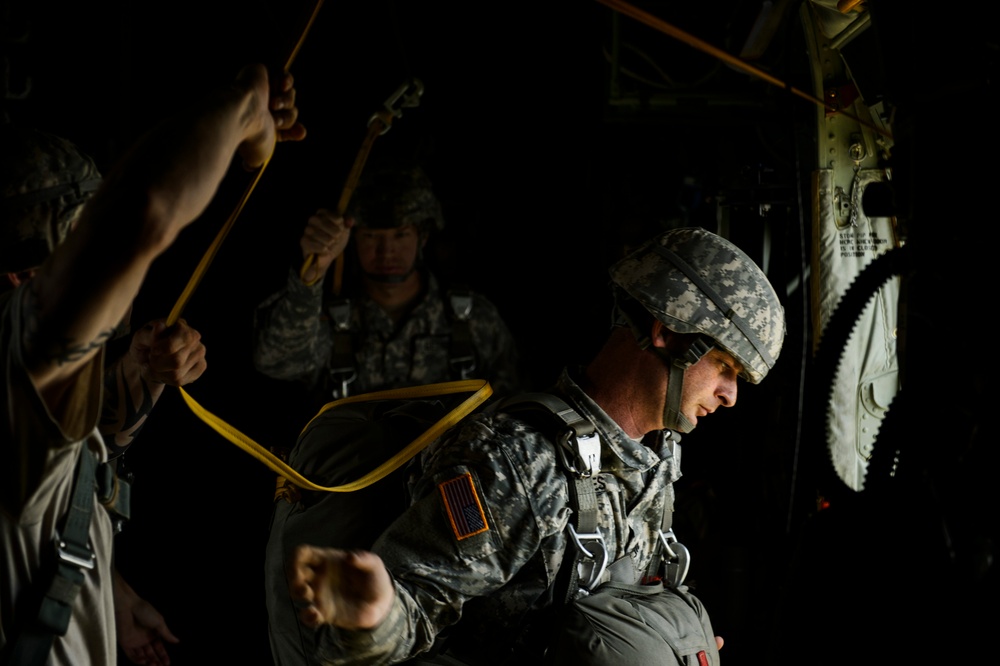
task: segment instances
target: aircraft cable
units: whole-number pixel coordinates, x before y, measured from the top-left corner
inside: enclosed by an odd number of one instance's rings
[[[800,90],[756,67],[660,19],[621,0],[596,0],[600,3],[612,9],[637,20],[646,25],[691,46],[736,68],[759,78],[796,96],[823,107],[829,113],[842,115],[874,131],[892,141],[891,133],[844,110],[810,94]]]

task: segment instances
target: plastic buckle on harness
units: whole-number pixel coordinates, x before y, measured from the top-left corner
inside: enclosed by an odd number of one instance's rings
[[[688,573],[690,562],[690,554],[687,548],[677,540],[672,529],[668,529],[666,533],[661,530],[657,530],[662,548],[662,555],[665,566],[664,578],[666,584],[672,587],[678,587],[682,585]]]
[[[576,444],[580,460],[582,461],[586,470],[585,476],[590,477],[596,476],[600,471],[600,458],[601,446],[599,437],[595,434],[576,437]]]
[[[561,442],[562,446],[558,450],[566,467],[573,473],[583,478],[590,478],[600,473],[600,455],[601,447],[599,438],[596,434],[578,435],[571,430],[566,433]]]
[[[357,372],[353,369],[333,369],[330,373],[337,385],[331,392],[332,398],[336,400],[344,398],[348,396],[348,387],[357,377]]]
[[[350,301],[346,299],[342,299],[330,305],[328,310],[334,330],[340,332],[349,330],[351,310]]]
[[[463,380],[473,378],[473,374],[476,369],[475,359],[474,356],[464,356],[462,357],[450,359],[449,363],[452,367],[454,372]]]
[[[456,318],[462,321],[468,321],[474,303],[470,292],[454,290],[449,294],[451,304]]]
[[[608,564],[608,554],[603,537],[600,532],[578,534],[572,524],[566,524],[571,539],[581,556],[577,562],[579,581],[580,586],[588,590],[592,590],[600,580]]]

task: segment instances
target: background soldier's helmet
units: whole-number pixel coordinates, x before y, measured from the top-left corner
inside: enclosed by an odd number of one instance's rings
[[[64,239],[72,223],[80,213],[83,205],[99,185],[101,177],[94,161],[69,141],[34,129],[7,124],[0,126],[0,273],[15,273],[39,266]]]
[[[779,356],[785,332],[784,311],[772,286],[763,272],[745,253],[729,241],[702,228],[681,228],[666,232],[647,242],[612,267],[610,273],[613,283],[623,290],[672,331],[683,334],[703,334],[739,361],[744,366],[743,377],[755,385],[764,378]]]
[[[420,167],[385,168],[363,176],[348,205],[348,215],[354,217],[356,226],[374,228],[394,228],[413,223],[423,235],[434,230],[440,231],[444,225],[440,202],[434,194],[430,180],[424,171]]]

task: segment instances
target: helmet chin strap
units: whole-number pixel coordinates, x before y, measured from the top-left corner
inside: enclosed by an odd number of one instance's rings
[[[704,338],[697,338],[680,357],[673,357],[663,348],[653,347],[653,351],[658,355],[667,367],[669,371],[667,393],[664,408],[663,419],[664,427],[685,434],[689,433],[696,427],[681,413],[681,403],[685,370],[692,365],[714,347]]]
[[[391,274],[393,275],[378,274],[366,272],[364,274],[366,278],[374,282],[383,283],[402,283],[414,273],[416,267],[411,267],[410,270],[403,274]]]
[[[663,348],[653,348],[654,352],[660,357],[669,371],[667,392],[664,406],[663,419],[664,427],[685,434],[691,432],[695,427],[681,412],[681,401],[683,389],[684,372],[690,364],[685,362],[682,358],[672,358]]]
[[[685,370],[714,348],[712,340],[704,336],[696,337],[681,356],[674,357],[665,348],[653,346],[651,339],[644,329],[637,326],[626,309],[616,306],[613,316],[613,325],[629,325],[641,350],[652,349],[668,369],[668,384],[663,416],[664,428],[687,434],[696,427],[681,412],[681,403]]]
[[[402,274],[387,275],[364,272],[364,276],[371,281],[386,284],[392,284],[401,283],[408,279],[423,263],[423,252],[422,246],[417,250],[417,255],[409,270]]]

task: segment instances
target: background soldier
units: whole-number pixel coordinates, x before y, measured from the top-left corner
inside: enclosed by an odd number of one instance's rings
[[[444,227],[441,206],[423,169],[408,164],[383,167],[363,176],[344,217],[322,208],[309,218],[300,241],[303,262],[312,256],[312,263],[301,277],[300,262],[291,268],[285,287],[264,301],[257,310],[253,358],[256,369],[270,378],[301,382],[319,405],[344,395],[469,378],[488,379],[497,395],[520,388],[519,358],[512,335],[494,305],[481,293],[443,286],[425,264],[424,249],[432,232]],[[346,297],[323,285],[329,270],[353,236],[356,264]]]

